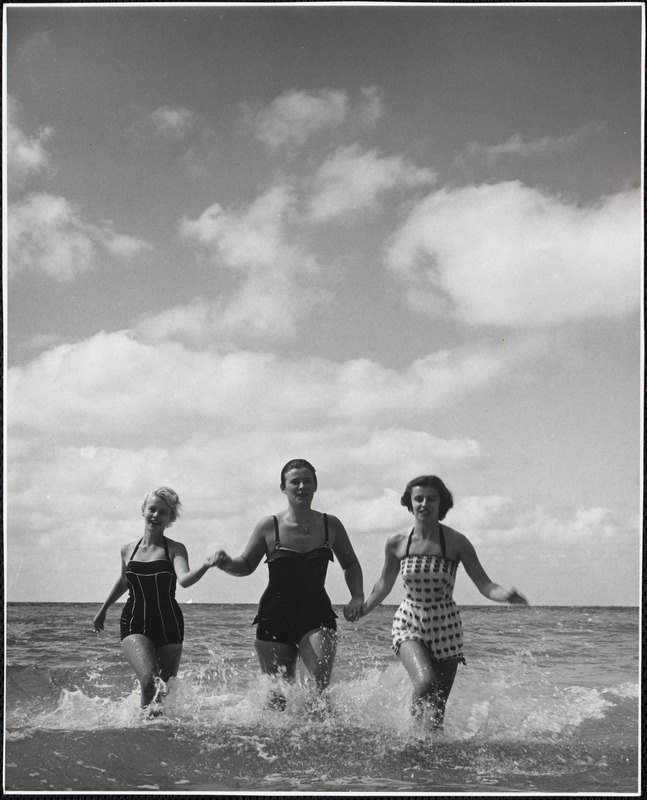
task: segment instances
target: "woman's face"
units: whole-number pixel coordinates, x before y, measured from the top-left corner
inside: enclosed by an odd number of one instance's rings
[[[310,503],[316,490],[314,477],[311,471],[306,467],[289,469],[285,475],[285,487],[283,490],[291,503],[300,504]]]
[[[153,494],[146,503],[143,513],[147,528],[152,531],[163,532],[170,523],[173,515],[172,508],[168,505],[164,499]]]
[[[431,521],[438,521],[439,517],[440,503],[441,498],[438,490],[431,486],[414,486],[411,490],[411,500],[412,512],[417,521],[423,523],[427,523]]]

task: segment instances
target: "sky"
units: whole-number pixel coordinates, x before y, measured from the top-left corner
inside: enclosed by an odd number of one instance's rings
[[[238,556],[260,517],[286,508],[278,477],[285,461],[304,457],[316,465],[319,487],[313,506],[342,520],[363,567],[366,595],[380,574],[387,536],[411,529],[412,517],[398,501],[409,478],[438,474],[455,496],[445,523],[467,535],[493,581],[518,588],[535,605],[635,605],[639,604],[642,515],[642,194],[643,10],[640,4],[565,5],[309,4],[270,5],[5,5],[3,87],[5,376],[5,580],[7,601],[103,602],[119,574],[119,549],[142,535],[141,499],[154,486],[169,485],[179,493],[184,511],[168,534],[186,544],[192,567],[220,547]],[[257,602],[268,578],[264,564],[244,580],[214,570],[177,596],[181,602]],[[458,604],[487,603],[460,569],[455,594]],[[326,583],[334,603],[349,599],[342,572],[335,562]],[[398,584],[386,602],[398,603],[404,593]]]

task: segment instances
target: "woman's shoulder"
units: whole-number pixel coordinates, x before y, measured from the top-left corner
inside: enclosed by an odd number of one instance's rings
[[[137,545],[142,539],[136,539],[121,546],[120,551],[122,557],[125,561],[133,553]]]
[[[264,538],[270,533],[274,537],[275,525],[275,519],[280,525],[281,519],[281,513],[274,515],[267,515],[258,520],[250,538],[255,539],[259,537]]]
[[[181,542],[172,539],[168,537],[165,537],[169,551],[169,554],[173,556],[178,555],[186,555],[187,551],[186,546]]]
[[[402,531],[390,535],[386,541],[385,547],[386,551],[395,555],[399,558],[403,558],[410,531]]]
[[[455,538],[466,539],[466,537],[462,533],[442,522],[441,526],[446,536]]]
[[[332,514],[325,512],[320,512],[313,509],[313,512],[315,516],[315,519],[320,520],[326,519],[328,525],[334,527],[340,528],[344,528],[343,524],[340,519],[336,516]]]
[[[442,528],[444,532],[446,540],[452,550],[460,556],[462,553],[465,547],[470,545],[469,539],[464,534],[442,522]]]

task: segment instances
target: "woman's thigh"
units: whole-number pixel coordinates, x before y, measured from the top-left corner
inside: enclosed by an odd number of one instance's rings
[[[419,689],[425,688],[433,685],[446,696],[452,688],[458,665],[458,658],[440,662],[432,658],[426,646],[418,640],[409,640],[402,643],[399,649],[399,656],[414,686]]]
[[[158,647],[156,652],[159,669],[159,677],[166,683],[170,677],[177,676],[179,669],[183,647],[182,643],[177,643],[173,644],[169,644]]]
[[[301,661],[307,672],[314,676],[320,688],[327,686],[330,681],[337,645],[338,638],[335,629],[321,627],[310,631],[303,636],[299,643],[299,654]]]
[[[281,642],[272,642],[255,639],[255,647],[261,669],[264,673],[271,675],[278,675],[290,681],[294,679],[298,654],[297,646]]]
[[[156,649],[154,644],[151,639],[141,634],[131,634],[123,639],[121,643],[123,653],[139,679],[145,681],[156,675],[158,670],[158,665]]]

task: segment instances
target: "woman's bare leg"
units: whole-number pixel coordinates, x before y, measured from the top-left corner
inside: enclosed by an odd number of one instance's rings
[[[432,727],[437,730],[442,730],[444,722],[446,703],[453,685],[459,661],[455,659],[440,662],[433,659],[423,643],[415,640],[408,640],[401,644],[399,651],[399,656],[408,673],[413,685],[412,710],[413,717],[422,722],[426,711],[432,712]]]
[[[279,642],[271,642],[255,639],[255,647],[262,672],[273,677],[278,677],[291,684],[295,679],[298,650],[296,646]],[[277,710],[283,710],[286,706],[286,698],[280,691],[276,690],[270,694],[269,706]]]
[[[330,683],[337,645],[337,636],[336,631],[330,628],[321,627],[310,631],[303,636],[299,643],[300,669],[302,677],[306,682],[309,676],[314,679],[316,687],[320,694]]]
[[[149,638],[141,634],[133,634],[122,639],[122,649],[126,658],[133,669],[140,683],[141,695],[141,708],[147,707],[153,700],[156,692],[155,678],[159,675],[159,668],[155,646]]]

